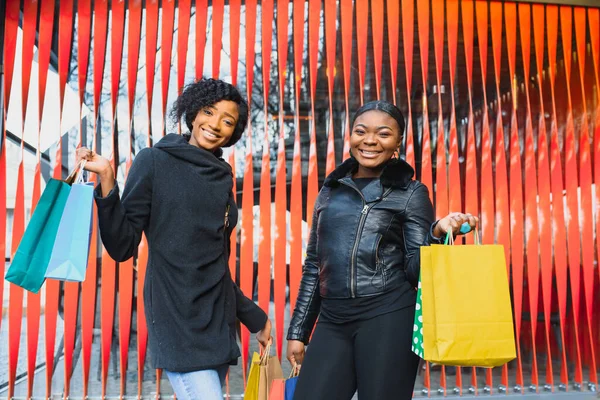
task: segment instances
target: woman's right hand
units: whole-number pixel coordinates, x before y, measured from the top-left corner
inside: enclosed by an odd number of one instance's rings
[[[82,147],[76,150],[76,163],[78,164],[84,159],[86,162],[84,169],[90,172],[96,173],[99,176],[102,190],[102,196],[106,198],[114,186],[114,172],[109,160],[91,150],[84,147]]]
[[[113,172],[112,167],[108,159],[105,158],[91,150],[85,147],[77,148],[76,157],[76,163],[79,164],[82,160],[86,160],[85,170],[95,173],[99,175],[107,175]]]
[[[290,363],[293,367],[297,367],[299,369],[303,361],[305,353],[305,345],[302,341],[296,340],[289,340],[287,346],[287,358]]]

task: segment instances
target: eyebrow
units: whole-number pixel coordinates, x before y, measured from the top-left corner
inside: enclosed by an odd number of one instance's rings
[[[227,112],[224,112],[222,113],[229,117],[233,119],[233,120],[237,122],[237,119],[232,115]],[[209,106],[209,108],[213,109],[218,111],[218,110],[214,105],[210,105],[212,106]]]
[[[392,128],[386,125],[382,125],[377,127],[377,130],[385,129],[389,129],[392,130]],[[367,129],[367,126],[361,123],[360,123],[355,126],[357,127],[362,127],[366,129]]]

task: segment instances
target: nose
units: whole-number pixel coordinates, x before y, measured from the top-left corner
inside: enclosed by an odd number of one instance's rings
[[[376,135],[372,133],[368,133],[364,136],[363,143],[369,145],[374,145],[377,143],[376,139]]]
[[[220,117],[219,117],[215,115],[212,115],[208,122],[210,128],[215,131],[220,131],[221,125],[221,121]]]

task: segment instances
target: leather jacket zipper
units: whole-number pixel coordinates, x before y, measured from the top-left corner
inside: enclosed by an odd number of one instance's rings
[[[356,262],[356,258],[361,235],[367,215],[370,209],[379,202],[375,202],[371,205],[368,205],[364,196],[360,190],[356,187],[348,184],[342,181],[339,182],[342,183],[355,190],[360,196],[363,202],[363,208],[361,212],[361,216],[356,234],[355,241],[352,253],[351,266],[350,276],[351,282],[350,288],[351,292],[351,297],[354,298],[356,297]],[[383,199],[394,189],[388,188],[381,198]]]
[[[379,248],[383,235],[380,235],[378,239],[375,248],[375,254],[376,264],[376,268],[377,270],[379,265],[380,265],[378,252]]]

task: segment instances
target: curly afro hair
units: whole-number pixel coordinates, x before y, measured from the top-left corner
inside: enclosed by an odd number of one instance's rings
[[[171,117],[175,122],[179,122],[183,117],[190,132],[192,131],[192,124],[197,115],[200,110],[224,100],[232,101],[238,104],[239,116],[233,134],[230,139],[223,147],[228,147],[234,145],[241,137],[246,127],[248,119],[248,105],[239,92],[234,86],[224,81],[207,78],[204,78],[185,86],[183,93],[178,97],[173,105],[171,112]]]

